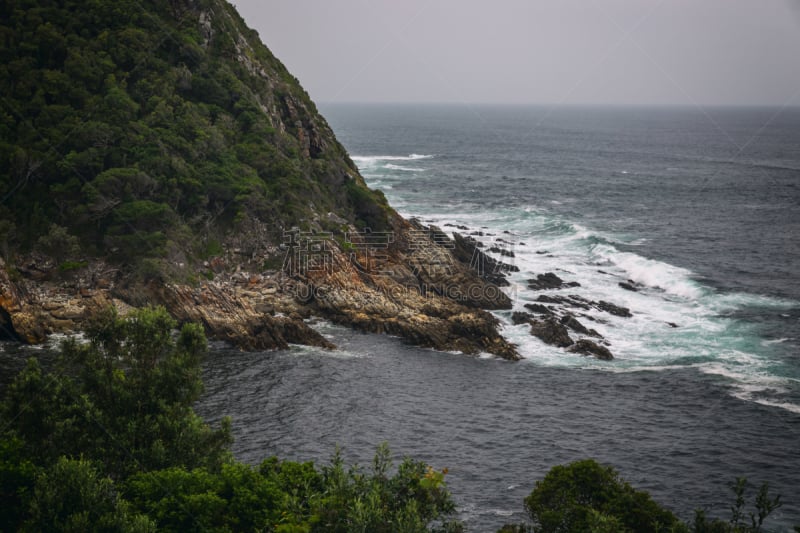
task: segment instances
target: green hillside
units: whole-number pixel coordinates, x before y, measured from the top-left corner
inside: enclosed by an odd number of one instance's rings
[[[346,222],[362,227],[385,228],[392,213],[381,194],[368,190],[357,170],[306,93],[228,3],[221,0],[61,0],[13,0],[0,3],[0,250],[5,257],[37,249],[67,264],[88,257],[102,257],[124,264],[150,257],[190,262],[211,255],[230,234],[259,225],[263,242],[279,243],[283,230],[296,226],[338,232]]]

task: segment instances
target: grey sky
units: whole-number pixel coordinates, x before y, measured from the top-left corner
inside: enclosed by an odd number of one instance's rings
[[[232,0],[244,18],[318,102],[446,102],[656,104],[745,104],[800,105],[800,0],[453,0]]]

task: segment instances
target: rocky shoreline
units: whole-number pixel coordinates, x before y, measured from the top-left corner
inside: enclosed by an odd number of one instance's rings
[[[357,237],[347,251],[330,241],[310,255],[320,263],[308,265],[309,257],[299,257],[306,250],[287,249],[282,270],[260,271],[253,267],[264,262],[252,257],[245,260],[231,252],[211,260],[215,279],[194,283],[154,280],[133,283],[123,272],[101,261],[88,261],[85,267],[65,275],[58,272],[45,257],[27,257],[13,266],[0,261],[0,334],[4,339],[39,344],[52,334],[81,331],[98,312],[112,306],[122,315],[142,305],[162,305],[180,322],[201,322],[210,338],[228,341],[244,350],[283,349],[294,343],[334,349],[332,344],[308,325],[307,318],[316,317],[367,332],[397,335],[415,345],[470,354],[485,352],[510,360],[519,360],[519,353],[498,333],[499,320],[486,310],[511,308],[511,300],[498,288],[496,268],[478,271],[469,264],[477,261],[496,266],[493,260],[459,237],[452,239],[436,228],[398,218],[392,237],[384,246],[358,246]],[[356,233],[366,239],[370,234]]]
[[[397,217],[391,236],[356,232],[345,248],[320,233],[304,234],[316,245],[293,240],[294,247],[285,247],[282,268],[275,270],[257,269],[266,259],[255,254],[244,259],[238,248],[205,262],[192,284],[154,279],[135,283],[121,270],[102,261],[89,261],[83,269],[63,275],[45,256],[30,256],[13,267],[0,258],[0,338],[34,344],[44,342],[49,334],[82,331],[98,312],[112,306],[122,315],[144,305],[163,305],[177,321],[202,323],[209,338],[226,341],[246,351],[284,349],[293,343],[335,349],[334,345],[307,323],[314,317],[365,332],[396,335],[414,345],[469,354],[488,353],[513,361],[521,358],[516,348],[499,333],[501,323],[489,310],[511,310],[512,302],[500,288],[509,284],[506,277],[519,268],[493,258],[482,251],[482,242],[456,232],[451,236],[437,228]],[[580,287],[580,282],[563,280],[550,271],[527,281],[529,290],[546,292],[510,315],[512,324],[530,324],[530,334],[553,346],[603,360],[614,359],[607,340],[584,322],[603,322],[602,314],[631,317],[630,310],[612,303],[585,299],[569,290]],[[381,235],[386,242],[375,244]]]

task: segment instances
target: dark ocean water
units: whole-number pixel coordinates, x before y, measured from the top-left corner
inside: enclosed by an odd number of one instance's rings
[[[506,107],[322,105],[322,111],[372,187],[380,188],[400,211],[451,230],[455,224],[484,232],[483,242],[509,247],[520,270],[508,290],[518,309],[536,297],[523,280],[548,270],[581,283],[579,295],[629,306],[635,317],[592,324],[610,341],[616,360],[600,363],[544,345],[529,335],[526,327],[509,325],[509,312],[500,312],[505,335],[519,346],[525,360],[518,363],[417,349],[390,337],[357,334],[321,323],[320,327],[341,349],[333,354],[300,347],[281,353],[240,354],[219,347],[207,365],[208,392],[200,410],[209,417],[233,415],[238,457],[255,462],[269,454],[325,461],[339,444],[348,459],[368,465],[377,443],[387,441],[397,455],[409,454],[450,470],[447,480],[472,531],[494,531],[503,523],[524,520],[522,500],[551,466],[590,456],[613,465],[632,483],[688,519],[695,507],[707,508],[712,515],[727,517],[731,496],[729,485],[737,475],[768,482],[787,502],[771,523],[778,532],[800,523],[800,139],[800,111],[768,109],[619,109]],[[630,278],[645,287],[638,294],[621,289],[617,283]]]
[[[800,122],[800,110],[754,109],[620,109],[509,107],[335,105],[320,108],[372,187],[381,189],[399,211],[451,230],[457,225],[485,233],[480,240],[512,250],[519,270],[508,289],[517,310],[536,297],[524,280],[547,271],[581,283],[575,294],[628,306],[635,316],[591,324],[609,340],[616,359],[605,363],[546,346],[509,321],[510,312],[496,313],[505,324],[503,334],[518,345],[525,359],[519,363],[418,349],[392,337],[360,334],[319,322],[316,326],[340,347],[332,353],[299,346],[283,352],[245,354],[214,343],[205,370],[207,391],[197,410],[209,420],[232,416],[237,458],[254,463],[273,454],[290,459],[326,461],[340,444],[346,459],[368,465],[378,443],[386,440],[397,457],[408,454],[449,471],[447,479],[470,531],[494,531],[504,523],[524,520],[522,500],[551,466],[591,456],[616,467],[627,480],[688,519],[697,506],[727,518],[733,478],[746,475],[754,484],[767,480],[786,502],[770,522],[773,531],[787,531],[800,522]],[[639,293],[622,290],[617,284],[630,278],[643,286]],[[5,373],[13,358],[0,358]],[[6,355],[19,349],[4,344]]]

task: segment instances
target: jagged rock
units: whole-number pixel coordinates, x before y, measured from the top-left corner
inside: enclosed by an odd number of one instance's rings
[[[577,287],[581,284],[577,282],[565,282],[558,276],[551,272],[537,275],[537,279],[528,279],[528,287],[532,290],[541,290],[556,289],[568,287]]]
[[[502,248],[495,246],[492,247],[487,250],[490,252],[497,253],[505,257],[515,258],[515,254],[513,252],[513,251]]]
[[[537,275],[537,279],[528,279],[529,288],[533,290],[541,290],[561,288],[563,280],[552,272],[548,272],[546,273]]]
[[[616,316],[625,317],[631,317],[632,315],[629,309],[621,306],[619,306],[602,300],[596,303],[596,307],[601,310],[609,313]]]
[[[544,342],[559,347],[566,347],[574,344],[568,333],[567,328],[561,324],[553,317],[549,317],[541,320],[533,320],[531,323],[531,334],[535,336]]]
[[[553,314],[552,310],[548,307],[544,305],[532,303],[528,303],[523,306],[527,309],[533,312],[538,314],[551,315]]]
[[[536,301],[544,303],[561,304],[566,304],[569,300],[565,297],[555,296],[543,295],[538,296]]]
[[[578,333],[582,334],[596,337],[603,338],[597,331],[593,329],[587,328],[581,323],[572,315],[567,315],[563,316],[559,321],[564,325]]]
[[[565,297],[559,296],[541,295],[537,297],[537,301],[543,303],[547,303],[565,305],[565,306],[587,310],[591,309],[590,302],[576,295],[572,295]]]
[[[626,281],[628,282],[619,282],[618,285],[622,288],[629,291],[633,292],[637,292],[639,291],[638,287],[635,286],[635,283],[630,280]]]
[[[456,259],[476,272],[485,280],[490,282],[498,286],[508,286],[509,284],[506,277],[509,272],[515,272],[520,271],[518,267],[497,261],[479,249],[478,242],[474,239],[470,237],[455,233],[453,237],[454,247],[452,251]]]
[[[560,320],[561,324],[562,324],[573,330],[578,333],[583,334],[589,334],[589,330],[578,321],[574,316],[570,315],[564,315]]]
[[[584,355],[591,355],[601,360],[613,360],[614,358],[612,353],[607,348],[587,339],[580,339],[574,344],[568,347],[567,351]]]
[[[258,350],[285,349],[292,343],[316,346],[327,348],[335,348],[332,344],[302,321],[301,317],[276,317],[256,311],[250,299],[239,293],[234,292],[231,285],[209,283],[197,288],[181,285],[162,285],[150,284],[147,288],[152,299],[164,305],[172,316],[181,322],[197,322],[203,325],[206,332],[210,337],[227,341],[244,350],[251,351]]]
[[[512,313],[511,319],[513,324],[516,325],[527,323],[535,317],[530,313],[523,312],[517,311]]]

